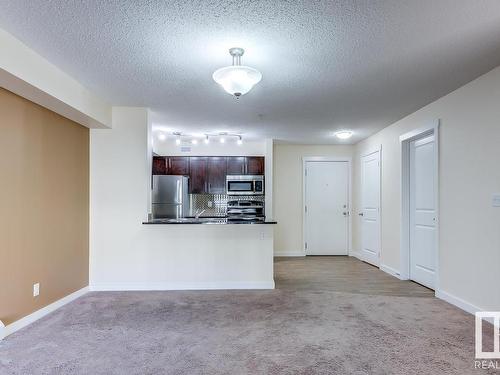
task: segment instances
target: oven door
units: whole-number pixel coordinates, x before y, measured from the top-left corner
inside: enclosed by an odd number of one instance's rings
[[[226,185],[226,189],[227,195],[253,195],[254,193],[254,181],[252,180],[227,180]]]

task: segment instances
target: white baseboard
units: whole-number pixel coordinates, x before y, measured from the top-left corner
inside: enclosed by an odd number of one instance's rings
[[[361,254],[361,252],[353,250],[351,250],[348,255],[356,258],[360,260],[363,260]]]
[[[148,283],[95,283],[90,286],[90,291],[157,291],[180,290],[223,290],[246,289],[274,289],[275,285],[274,280],[270,281],[246,282],[183,282],[170,282]]]
[[[383,271],[396,278],[401,279],[400,276],[400,272],[397,270],[389,266],[382,264],[381,264],[379,268]]]
[[[302,251],[291,251],[289,252],[276,252],[274,253],[274,257],[303,257],[307,255]]]
[[[0,339],[9,335],[21,329],[45,316],[63,306],[89,292],[89,287],[85,287],[48,305],[6,326],[2,329],[3,323],[0,327]],[[2,330],[3,331],[3,335],[1,335]]]
[[[435,294],[436,297],[445,301],[471,314],[474,314],[475,312],[484,311],[484,309],[482,309],[458,297],[452,295],[448,293],[441,290],[437,290],[436,289]]]
[[[0,342],[5,336],[5,326],[1,320],[0,321]]]

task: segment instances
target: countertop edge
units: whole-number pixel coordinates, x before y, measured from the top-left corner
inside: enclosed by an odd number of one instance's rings
[[[254,222],[218,222],[220,223],[214,222],[159,222],[149,222],[145,221],[147,222],[142,222],[143,225],[270,225],[277,224],[277,221]]]

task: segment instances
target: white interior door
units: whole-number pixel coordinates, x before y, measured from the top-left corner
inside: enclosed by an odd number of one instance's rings
[[[349,215],[349,166],[347,161],[306,161],[305,166],[305,247],[307,255],[348,255]]]
[[[409,232],[410,238],[409,244],[410,250],[410,279],[428,287],[434,289],[435,284],[436,262],[436,209],[435,156],[434,148],[435,146],[434,135],[430,135],[410,142],[410,228]]]
[[[361,157],[362,185],[361,189],[362,195],[362,209],[360,213],[362,224],[362,243],[361,256],[364,261],[378,266],[380,254],[380,150]]]

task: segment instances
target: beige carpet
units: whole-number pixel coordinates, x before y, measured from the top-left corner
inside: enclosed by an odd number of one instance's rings
[[[474,324],[473,317],[442,301],[428,297],[428,291],[414,284],[400,284],[415,290],[415,296],[370,294],[361,286],[349,292],[341,292],[327,280],[321,285],[319,277],[307,287],[292,289],[294,277],[285,269],[294,270],[298,279],[333,260],[324,258],[309,261],[309,267],[301,265],[302,271],[297,271],[297,260],[279,260],[276,264],[277,284],[283,283],[283,288],[271,291],[124,292],[90,293],[30,326],[10,336],[0,343],[0,374],[269,374],[458,374],[489,373],[474,369]],[[390,277],[356,260],[353,264],[363,273],[377,272],[378,277]],[[378,289],[382,291],[383,282],[378,280]]]

